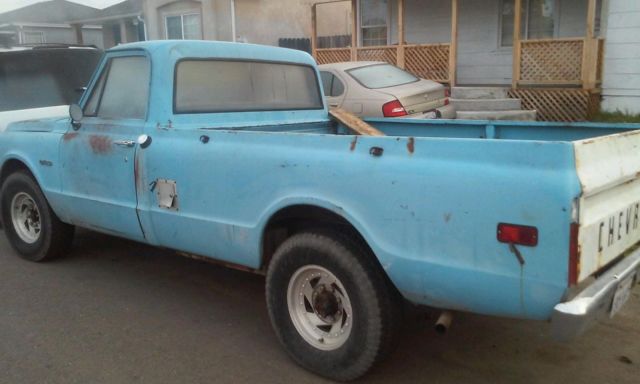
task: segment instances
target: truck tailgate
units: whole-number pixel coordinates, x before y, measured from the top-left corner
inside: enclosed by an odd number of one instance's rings
[[[576,168],[583,192],[578,203],[578,215],[579,225],[577,247],[577,283],[597,272],[620,256],[627,250],[640,241],[640,130],[633,131],[574,142]]]

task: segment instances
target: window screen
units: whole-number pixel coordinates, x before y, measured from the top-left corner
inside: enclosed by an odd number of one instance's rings
[[[291,64],[256,62],[208,60],[186,60],[179,63],[176,68],[175,113],[196,113],[273,110],[313,109],[322,109],[323,105],[315,72],[311,67]]]
[[[98,117],[106,118],[143,119],[146,117],[150,76],[150,67],[147,58],[143,56],[133,56],[129,57],[120,57],[111,59],[109,64],[107,77],[101,97],[99,94],[101,84],[99,82],[93,95],[87,106],[91,107],[94,103],[93,97],[100,97],[97,113]]]

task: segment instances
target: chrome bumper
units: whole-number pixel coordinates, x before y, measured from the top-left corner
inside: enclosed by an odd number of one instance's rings
[[[634,285],[640,281],[640,247],[615,265],[569,301],[555,305],[551,320],[553,338],[560,341],[567,341],[578,337],[597,321],[608,317],[614,296],[619,283],[634,273],[636,273]]]

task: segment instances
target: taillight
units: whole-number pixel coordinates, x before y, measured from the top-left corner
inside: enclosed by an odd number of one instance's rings
[[[450,100],[447,96],[447,98],[445,98],[444,105],[446,106],[450,104]]]
[[[570,229],[570,236],[569,259],[569,267],[568,280],[569,286],[576,285],[578,281],[580,269],[580,258],[578,240],[579,224],[575,223],[572,223]]]
[[[395,100],[384,104],[382,108],[384,117],[397,117],[409,115],[408,114],[405,109],[402,105],[398,100]]]
[[[448,98],[451,96],[451,92],[450,89],[446,88],[448,89],[445,89],[445,97]]]
[[[538,231],[536,227],[527,226],[511,224],[499,223],[497,230],[497,239],[501,242],[510,244],[528,246],[535,247],[538,243]]]

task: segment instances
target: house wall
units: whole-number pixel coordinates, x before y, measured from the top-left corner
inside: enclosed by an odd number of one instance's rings
[[[618,110],[636,114],[640,114],[640,1],[634,0],[609,0],[607,27],[605,31],[605,55],[603,85],[603,99],[602,108],[607,111],[613,112]]]
[[[501,19],[500,21],[501,0],[459,0],[458,53],[458,83],[471,85],[478,84],[486,84],[507,85],[511,83],[512,75],[512,47],[500,47]],[[408,44],[448,43],[451,39],[451,0],[405,0],[405,37]],[[585,35],[586,27],[586,2],[582,0],[560,0],[558,7],[558,24],[557,37],[581,37]],[[397,45],[397,0],[390,0],[391,14],[390,42]]]

